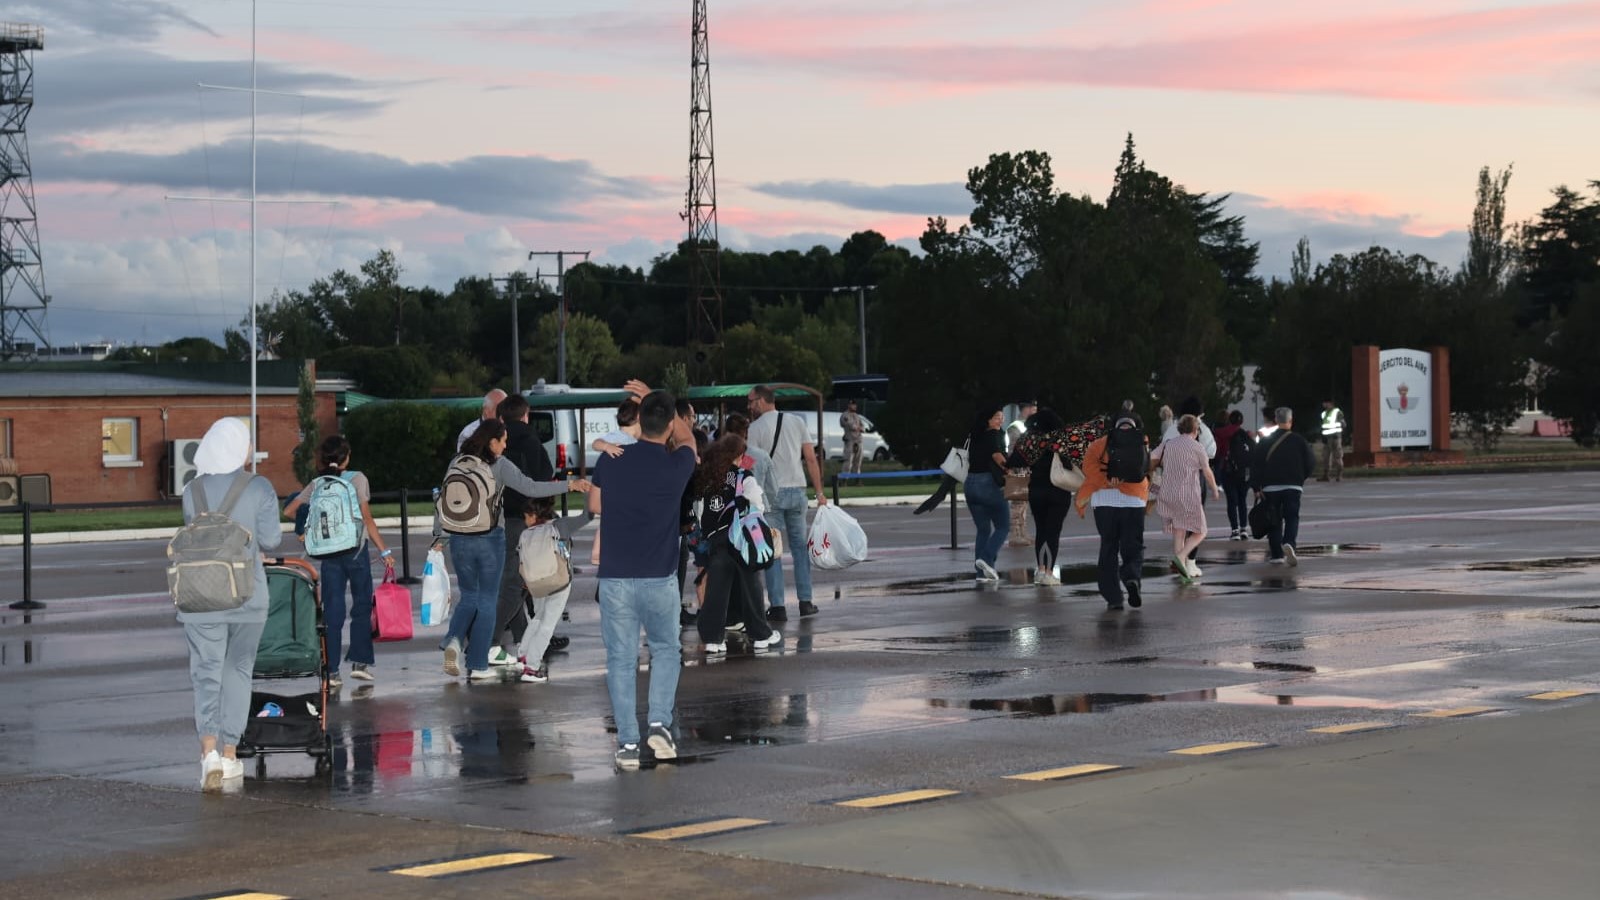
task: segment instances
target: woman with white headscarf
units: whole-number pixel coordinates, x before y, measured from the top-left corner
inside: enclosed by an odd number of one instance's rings
[[[185,523],[192,522],[197,514],[197,495],[203,495],[205,509],[222,513],[251,533],[255,588],[250,599],[237,609],[202,613],[177,613],[188,639],[191,679],[194,691],[196,727],[202,750],[202,790],[221,791],[225,781],[242,780],[244,767],[236,758],[236,747],[247,724],[255,659],[268,614],[269,592],[259,553],[277,548],[282,537],[277,501],[271,481],[243,470],[253,451],[249,429],[241,419],[230,417],[215,421],[204,437],[195,455],[198,477],[187,487],[182,498]],[[243,488],[230,509],[222,509],[235,482],[243,479]]]

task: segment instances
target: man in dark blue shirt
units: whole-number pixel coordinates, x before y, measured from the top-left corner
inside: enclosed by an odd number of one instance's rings
[[[637,712],[637,675],[641,626],[650,649],[647,741],[657,760],[677,757],[672,718],[681,662],[677,571],[681,498],[695,467],[693,436],[675,414],[675,397],[664,391],[653,391],[640,400],[640,441],[618,457],[602,456],[594,469],[590,506],[600,514],[601,557],[598,572],[603,636],[607,659],[607,683],[618,733],[617,766],[637,769],[640,761],[640,731]]]

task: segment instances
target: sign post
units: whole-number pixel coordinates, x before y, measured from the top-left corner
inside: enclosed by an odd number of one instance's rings
[[[1450,449],[1449,348],[1435,347],[1424,350],[1401,348],[1382,350],[1375,346],[1363,345],[1352,349],[1352,449],[1346,465],[1391,466],[1463,460],[1464,454]]]

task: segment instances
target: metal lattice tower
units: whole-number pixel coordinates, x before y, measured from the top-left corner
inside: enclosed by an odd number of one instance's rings
[[[37,224],[36,205],[26,134],[26,121],[33,104],[33,51],[43,49],[43,29],[36,25],[0,23],[0,360],[32,355],[49,346],[45,325],[46,295]]]
[[[707,27],[707,0],[693,0],[691,78],[691,136],[689,160],[689,179],[684,216],[688,222],[687,249],[690,255],[689,327],[686,336],[689,345],[708,352],[720,343],[723,323],[723,305],[720,284],[720,269],[708,32]]]

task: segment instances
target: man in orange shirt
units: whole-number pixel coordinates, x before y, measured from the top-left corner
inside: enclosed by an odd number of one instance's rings
[[[1095,441],[1085,451],[1083,465],[1085,479],[1076,496],[1076,506],[1081,518],[1092,505],[1100,538],[1098,586],[1109,610],[1123,610],[1125,588],[1128,605],[1137,608],[1142,605],[1141,584],[1144,522],[1148,495],[1149,449],[1140,418],[1128,408],[1114,416],[1112,431]]]

